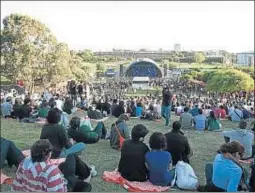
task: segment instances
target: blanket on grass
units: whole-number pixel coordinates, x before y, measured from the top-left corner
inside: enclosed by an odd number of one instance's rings
[[[104,181],[119,184],[121,185],[130,192],[164,192],[169,190],[170,188],[171,187],[166,187],[158,186],[154,185],[148,181],[146,182],[131,182],[123,178],[118,171],[105,171],[102,178]]]

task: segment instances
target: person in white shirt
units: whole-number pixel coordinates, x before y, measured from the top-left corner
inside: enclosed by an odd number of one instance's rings
[[[178,103],[177,105],[176,112],[178,116],[182,113],[184,112],[183,109],[183,104],[179,105]]]
[[[59,94],[56,95],[55,103],[56,101],[56,106],[59,110],[63,111],[63,102],[64,101],[60,100]]]

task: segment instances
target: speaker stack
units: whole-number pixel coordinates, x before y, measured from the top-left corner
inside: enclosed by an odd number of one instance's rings
[[[167,74],[167,64],[164,64],[164,75],[166,78]]]
[[[124,68],[122,63],[120,66],[120,77],[122,77],[124,73]]]

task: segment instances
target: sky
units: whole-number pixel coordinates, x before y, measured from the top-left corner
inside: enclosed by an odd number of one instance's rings
[[[67,43],[70,49],[90,49],[94,51],[103,51],[115,49],[140,49],[144,48],[152,50],[161,48],[172,50],[175,43],[180,43],[184,50],[202,50],[221,49],[233,52],[254,51],[254,1],[227,1],[223,2],[219,1],[204,2],[200,1],[183,1],[179,2],[175,1],[139,1],[126,1],[122,2],[110,1],[39,1],[1,1],[1,20],[5,17],[12,13],[26,14],[35,18],[47,25],[60,42]]]

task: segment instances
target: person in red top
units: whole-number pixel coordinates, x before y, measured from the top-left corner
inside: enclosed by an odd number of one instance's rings
[[[226,119],[226,112],[223,105],[221,105],[219,111],[219,118],[224,119]]]
[[[65,162],[61,165],[58,166],[51,163],[50,162],[52,151],[52,146],[48,139],[42,139],[37,141],[33,145],[31,149],[31,156],[24,159],[20,164],[16,173],[16,177],[13,182],[12,188],[14,191],[31,192],[36,192],[40,191],[45,192],[67,192],[68,189],[74,192],[83,192],[81,191],[88,192],[92,190],[90,184],[81,180],[77,180],[74,178],[69,178],[73,176],[70,169],[64,165],[74,165],[69,161],[71,157],[67,157]],[[65,167],[59,167],[63,165]]]
[[[213,105],[212,110],[214,113],[216,118],[219,118],[220,114],[220,108],[215,105]]]

